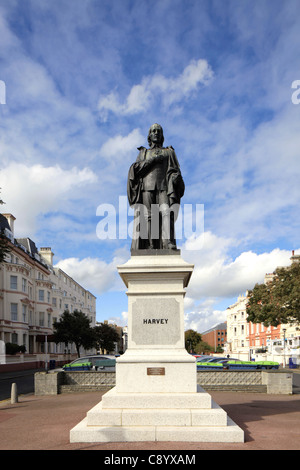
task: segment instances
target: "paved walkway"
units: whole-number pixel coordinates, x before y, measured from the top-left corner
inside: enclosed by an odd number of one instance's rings
[[[101,400],[102,392],[88,392],[83,393],[62,394],[55,396],[42,396],[28,395],[20,396],[18,404],[11,404],[10,400],[0,402],[0,450],[72,450],[77,449],[88,450],[119,451],[134,451],[143,450],[169,452],[188,451],[192,453],[201,450],[300,450],[300,395],[270,395],[257,393],[219,392],[210,392],[212,397],[227,413],[230,418],[245,431],[245,443],[236,443],[229,444],[217,443],[148,442],[92,444],[77,443],[69,444],[69,431],[85,417],[88,410]]]

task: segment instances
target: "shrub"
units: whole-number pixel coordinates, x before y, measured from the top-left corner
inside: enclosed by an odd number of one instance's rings
[[[11,355],[13,355],[19,352],[23,353],[27,350],[26,349],[25,345],[20,345],[13,343],[6,343],[6,354]]]

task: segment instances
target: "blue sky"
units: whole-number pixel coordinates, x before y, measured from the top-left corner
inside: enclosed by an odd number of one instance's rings
[[[300,78],[300,1],[256,0],[53,0],[49,2],[38,0],[0,0],[0,77],[2,88],[0,111],[1,196],[6,203],[4,210],[16,216],[15,237],[30,236],[38,246],[51,246],[55,254],[54,262],[97,296],[97,319],[126,324],[127,297],[116,267],[129,259],[131,239],[99,240],[96,231],[100,218],[98,208],[106,204],[114,207],[118,216],[119,198],[126,196],[127,175],[130,164],[136,159],[138,146],[147,145],[148,128],[156,121],[164,127],[165,145],[172,145],[176,151],[187,188],[181,204],[204,205],[204,231],[178,241],[184,260],[194,262],[195,267],[185,300],[186,326],[202,331],[227,318],[225,310],[234,300],[279,265],[288,265],[292,250],[299,254],[299,233],[300,105],[293,99],[292,83]],[[126,214],[129,223],[132,219],[130,212]]]

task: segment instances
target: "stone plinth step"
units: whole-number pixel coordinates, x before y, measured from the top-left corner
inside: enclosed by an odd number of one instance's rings
[[[226,412],[218,404],[214,402],[209,394],[200,387],[197,393],[176,393],[172,394],[156,393],[142,393],[138,394],[128,393],[118,393],[115,388],[109,391],[102,397],[102,401],[88,411],[87,416],[76,426],[70,432],[70,442],[113,442],[158,441],[222,442],[244,442],[244,432],[228,417]]]
[[[160,393],[118,393],[115,387],[102,396],[102,401],[103,409],[110,408],[119,409],[127,408],[136,409],[170,409],[193,408],[197,409],[202,408],[211,408],[212,402],[211,396],[202,389],[202,387],[198,386],[198,392],[190,393],[166,393],[168,394]]]
[[[231,419],[227,417],[227,424],[224,426],[87,426],[87,417],[73,428],[70,433],[70,442],[129,442],[154,441],[193,442],[244,442],[244,433]]]
[[[213,401],[212,408],[208,409],[143,409],[104,409],[101,402],[87,413],[87,426],[159,426],[163,425],[168,426],[225,426],[227,422],[227,413]]]

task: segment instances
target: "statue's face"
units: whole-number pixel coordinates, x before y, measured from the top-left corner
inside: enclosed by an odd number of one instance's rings
[[[149,136],[151,142],[156,143],[156,144],[161,142],[163,133],[161,126],[157,125],[153,125],[150,129]]]

